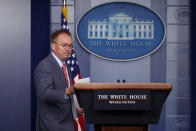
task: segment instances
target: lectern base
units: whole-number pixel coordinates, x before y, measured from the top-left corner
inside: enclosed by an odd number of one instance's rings
[[[133,126],[129,126],[117,125],[94,125],[94,131],[148,131],[148,125]]]

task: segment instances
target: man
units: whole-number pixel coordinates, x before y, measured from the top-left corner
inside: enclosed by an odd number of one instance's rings
[[[70,56],[72,49],[73,44],[72,43],[72,38],[70,33],[66,31],[60,30],[58,30],[51,35],[51,50],[52,50],[51,54],[39,63],[35,71],[35,83],[37,95],[37,104],[38,108],[37,115],[37,130],[40,131],[74,131],[74,124],[73,117],[71,109],[71,100],[73,100],[72,94],[74,93],[74,88],[70,83],[71,79],[70,75],[70,71],[68,71],[66,65],[65,60]],[[82,113],[83,111],[80,107],[76,107],[77,112]]]

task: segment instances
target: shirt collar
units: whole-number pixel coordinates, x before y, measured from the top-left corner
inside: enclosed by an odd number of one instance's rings
[[[51,53],[53,57],[54,57],[58,64],[59,64],[59,65],[61,69],[64,63],[65,65],[65,62],[62,62],[53,52]]]

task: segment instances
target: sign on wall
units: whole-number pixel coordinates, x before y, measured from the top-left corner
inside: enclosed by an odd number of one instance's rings
[[[97,110],[150,110],[151,108],[151,91],[149,90],[95,90],[94,93],[94,109]]]
[[[165,37],[165,27],[163,22],[159,15],[152,10],[148,8],[141,5],[136,4],[127,2],[111,2],[113,3],[108,3],[97,6],[91,9],[84,14],[80,19],[77,25],[76,32],[78,40],[81,46],[89,52],[99,57],[106,59],[118,61],[125,61],[138,59],[143,57],[149,55],[158,49],[161,45]]]

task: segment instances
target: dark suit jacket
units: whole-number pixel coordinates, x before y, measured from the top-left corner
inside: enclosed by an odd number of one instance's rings
[[[71,109],[71,101],[69,97],[69,99],[65,99],[65,88],[67,88],[67,86],[63,71],[62,70],[52,55],[50,53],[50,55],[40,62],[37,67],[35,71],[35,82],[37,97],[37,130],[40,131],[74,131],[73,117]]]

